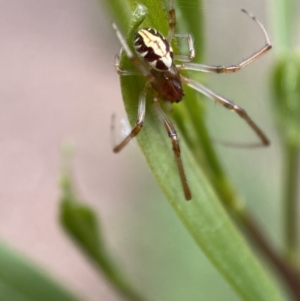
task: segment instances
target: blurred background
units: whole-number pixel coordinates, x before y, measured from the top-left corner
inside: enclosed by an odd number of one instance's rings
[[[73,172],[79,193],[101,216],[103,231],[112,254],[116,257],[133,284],[151,300],[231,300],[239,299],[200,251],[178,220],[152,176],[137,145],[133,141],[118,156],[112,153],[110,126],[112,112],[116,114],[118,122],[125,118],[118,77],[114,70],[114,55],[119,52],[120,46],[111,27],[111,21],[97,1],[77,0],[19,0],[5,1],[0,2],[0,67],[0,211],[0,238],[35,261],[70,290],[89,301],[103,300],[112,301],[120,299],[103,278],[99,276],[63,232],[57,220],[60,191],[58,183],[61,158],[61,150],[63,142],[71,142],[74,147]],[[216,146],[230,177],[241,194],[247,201],[247,207],[255,215],[274,244],[280,248],[281,235],[279,222],[280,212],[281,155],[272,120],[269,92],[269,77],[274,54],[270,53],[238,73],[229,75],[208,75],[206,84],[215,91],[242,106],[266,133],[272,143],[270,148],[253,150]],[[263,36],[255,24],[239,11],[242,7],[254,13],[265,25],[272,38],[271,17],[267,4],[263,1],[239,0],[204,0],[206,46],[204,64],[232,65],[249,56],[264,44]],[[212,136],[215,140],[238,141],[252,141],[257,138],[239,117],[207,100],[207,121]],[[193,10],[193,3],[179,2],[179,6],[184,5]]]

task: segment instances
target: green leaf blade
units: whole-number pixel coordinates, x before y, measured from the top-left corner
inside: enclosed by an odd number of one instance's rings
[[[128,282],[127,278],[123,274],[106,248],[105,241],[101,233],[100,220],[93,209],[78,199],[74,190],[69,165],[69,159],[71,158],[66,157],[65,168],[63,172],[61,183],[62,191],[62,195],[60,203],[60,221],[64,229],[90,261],[92,262],[97,271],[103,275],[112,286],[125,300],[136,301],[142,301],[144,300]]]
[[[0,245],[0,300],[7,301],[77,301],[80,300],[74,297],[33,266],[27,261],[16,254],[1,242]]]
[[[183,140],[181,140],[182,152],[186,175],[192,192],[192,200],[187,202],[184,198],[170,143],[166,134],[161,126],[152,112],[148,112],[147,117],[149,121],[150,125],[144,128],[142,133],[138,139],[140,145],[148,163],[156,179],[167,197],[167,199],[197,243],[216,267],[236,290],[244,300],[255,301],[282,300],[278,291],[249,248],[246,242],[241,236],[232,223],[207,179],[199,169],[197,165]]]
[[[267,301],[272,300],[280,301],[282,298],[276,286],[268,274],[263,268],[239,232],[232,223],[207,177],[203,173],[199,164],[183,139],[179,131],[178,135],[180,140],[183,160],[185,171],[192,194],[192,200],[188,202],[185,201],[169,138],[163,126],[155,115],[151,107],[151,97],[149,96],[146,112],[146,120],[142,131],[136,138],[156,179],[171,205],[195,241],[215,266],[243,300],[252,301]],[[133,127],[136,119],[139,94],[145,84],[145,80],[138,77],[125,76],[120,78],[123,98],[129,121]],[[148,8],[148,15],[141,26],[152,26],[164,34],[167,32],[168,24],[165,13],[162,9],[158,11],[156,5],[160,1],[138,1],[142,3]],[[192,93],[188,92],[182,103],[176,104],[176,111],[199,111],[199,118],[202,117],[197,101],[199,101]],[[121,60],[121,67],[125,69],[133,68],[127,60]],[[194,102],[196,106],[186,109],[184,102]],[[178,119],[182,124],[188,120]],[[130,46],[131,40],[127,40]],[[133,34],[128,32],[129,37]]]

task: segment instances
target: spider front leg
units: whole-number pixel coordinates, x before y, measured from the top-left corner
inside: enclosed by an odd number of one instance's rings
[[[138,75],[142,75],[139,71],[135,70],[122,70],[120,67],[120,59],[119,55],[116,55],[115,58],[115,69],[117,73],[121,76],[129,76]]]
[[[248,123],[249,125],[258,136],[260,139],[263,146],[267,146],[270,144],[269,140],[266,136],[262,131],[249,116],[244,109],[243,109],[232,102],[215,93],[201,84],[191,79],[186,78],[182,76],[181,75],[181,79],[183,83],[184,83],[195,90],[201,93],[220,104],[226,108],[236,113]],[[248,146],[254,147],[261,146],[261,144],[252,144]]]
[[[176,14],[174,6],[173,0],[169,0],[169,29],[167,37],[167,41],[171,44],[172,41],[174,37],[179,38],[183,38],[187,40],[189,49],[189,56],[183,55],[175,55],[173,59],[185,62],[189,62],[193,60],[195,56],[195,52],[193,39],[191,34],[181,34],[175,33],[176,21]]]
[[[195,51],[194,42],[191,34],[186,33],[180,34],[175,33],[174,36],[177,38],[182,38],[187,40],[189,51],[189,55],[174,55],[174,59],[179,61],[186,62],[190,62],[194,60],[195,56]]]
[[[149,87],[149,83],[147,83],[141,93],[139,97],[138,110],[138,114],[136,124],[134,128],[132,130],[129,135],[127,135],[123,141],[116,146],[113,147],[113,153],[117,153],[123,149],[128,143],[131,139],[138,135],[143,126],[144,121],[145,117],[146,107],[146,97],[147,91]]]
[[[259,27],[264,35],[266,43],[265,44],[261,49],[256,52],[247,59],[244,60],[240,63],[235,65],[229,66],[212,66],[200,64],[192,63],[180,64],[176,65],[177,68],[183,70],[187,70],[204,72],[213,73],[233,73],[238,71],[258,59],[272,48],[271,42],[267,32],[262,23],[253,15],[246,11],[247,10],[242,9],[242,12],[246,13],[250,18],[252,18]]]
[[[167,41],[171,44],[171,42],[174,36],[176,24],[176,13],[174,7],[173,0],[169,0],[169,29],[167,37]]]
[[[136,68],[141,72],[143,76],[145,76],[148,81],[152,81],[153,77],[149,71],[133,53],[130,48],[126,42],[125,38],[122,35],[116,24],[113,21],[112,26],[115,31],[118,38],[122,46],[122,47],[126,54],[129,59]],[[122,71],[119,67],[119,58],[117,55],[115,65],[118,73],[122,73]],[[128,74],[126,75],[130,75],[132,74]]]
[[[186,179],[182,161],[181,157],[181,153],[176,131],[173,125],[168,119],[159,104],[158,99],[154,96],[153,102],[153,106],[157,115],[160,120],[164,125],[167,131],[172,143],[172,147],[180,177],[184,193],[186,200],[190,200],[192,196]]]

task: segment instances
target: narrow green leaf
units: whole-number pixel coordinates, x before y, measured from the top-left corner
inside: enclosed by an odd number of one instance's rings
[[[2,242],[0,244],[0,300],[4,301],[74,301],[79,300],[67,292],[57,284],[53,280],[46,276],[38,269],[28,261],[23,258],[10,249]]]
[[[138,142],[155,177],[177,214],[197,243],[240,296],[243,300],[256,301],[282,300],[277,288],[251,251],[243,238],[233,225],[206,177],[205,177],[183,139],[181,143],[184,165],[193,197],[190,202],[185,202],[178,174],[175,164],[171,144],[167,134],[151,108],[151,100],[149,96],[145,123],[142,131],[137,138]],[[137,112],[137,103],[140,92],[145,84],[145,80],[134,76],[120,78],[124,103],[131,126],[135,124]],[[141,26],[151,26],[166,34],[168,25],[165,11],[157,8],[158,1],[150,1],[142,0],[138,2],[148,7],[148,15]],[[120,62],[123,69],[133,68],[128,61],[124,59]],[[194,97],[189,95],[185,97],[184,102],[198,102]],[[131,31],[127,35],[127,42],[131,46]],[[178,105],[178,109],[185,110],[183,103]],[[189,109],[197,113],[197,106]]]
[[[92,208],[87,206],[76,197],[71,181],[70,173],[63,175],[62,184],[62,190],[63,194],[61,199],[60,218],[61,223],[66,231],[87,257],[101,274],[105,276],[108,281],[116,290],[119,294],[127,300],[136,301],[140,301],[144,300],[130,285],[106,249],[104,240],[99,225],[99,220]]]

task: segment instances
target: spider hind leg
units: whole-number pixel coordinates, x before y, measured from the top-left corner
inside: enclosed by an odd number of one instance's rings
[[[176,131],[172,123],[169,121],[164,112],[159,104],[158,100],[155,96],[153,99],[153,106],[156,113],[159,119],[164,125],[167,131],[172,143],[172,148],[175,158],[183,190],[185,197],[186,201],[191,200],[192,196],[188,185],[187,182],[181,157],[181,152],[177,135]]]
[[[251,128],[257,135],[262,143],[257,143],[249,144],[250,147],[268,146],[270,143],[269,139],[266,136],[263,132],[250,117],[245,110],[235,104],[227,99],[215,93],[203,85],[191,79],[181,76],[182,82],[184,83],[193,89],[208,97],[210,99],[214,101],[228,109],[238,114],[241,118],[245,120]]]

